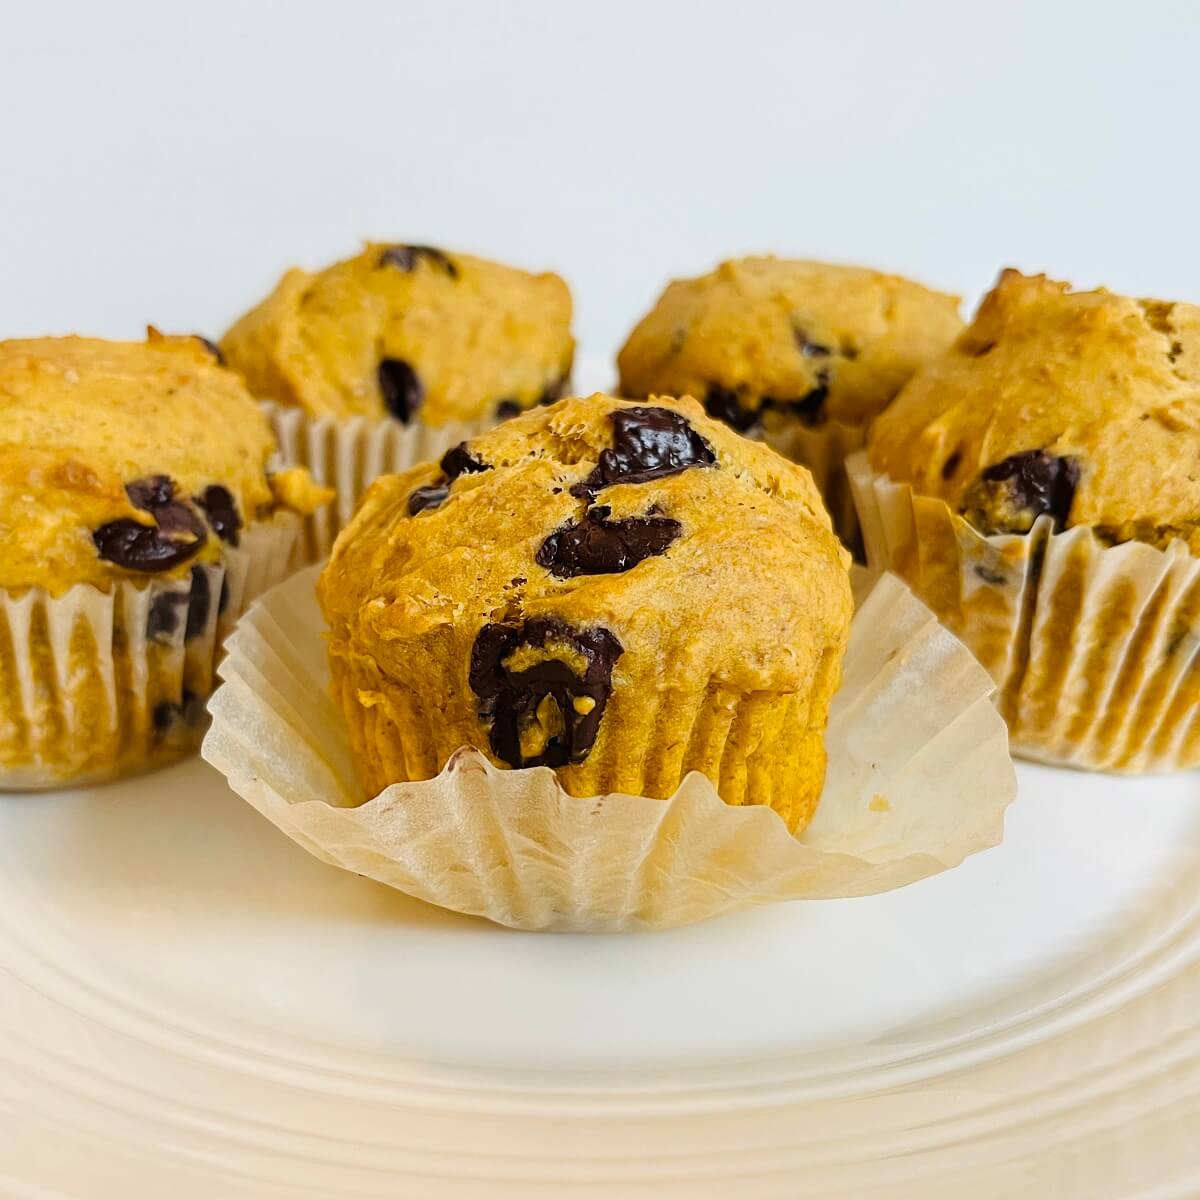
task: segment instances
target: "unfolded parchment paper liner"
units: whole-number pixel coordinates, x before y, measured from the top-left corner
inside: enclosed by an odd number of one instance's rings
[[[1196,766],[1200,758],[1200,561],[1178,542],[1163,551],[1137,541],[1107,546],[1085,527],[1054,533],[1050,517],[1041,517],[1027,535],[982,535],[939,499],[918,495],[909,487],[873,473],[863,451],[848,463],[870,567],[897,572],[975,654],[997,683],[997,704],[1009,726],[1013,751],[1032,759],[1083,768],[1130,772],[1160,771]]]
[[[428,426],[417,421],[408,426],[392,419],[376,420],[358,418],[342,421],[327,417],[313,417],[301,409],[265,401],[260,403],[274,430],[282,466],[306,466],[316,482],[336,490],[336,498],[305,519],[297,547],[297,562],[314,564],[327,556],[338,533],[350,520],[364,491],[378,476],[400,472],[422,462],[437,460],[450,448],[496,425],[495,416],[476,422],[459,422],[441,426]]]
[[[391,786],[363,804],[344,726],[332,700],[313,567],[276,588],[252,609],[231,638],[202,753],[255,808],[316,857],[435,904],[519,928],[610,931],[667,928],[772,901],[870,894],[894,888],[957,865],[967,855],[998,843],[1015,782],[1003,723],[991,702],[992,683],[973,658],[893,576],[882,577],[854,620],[842,687],[834,700],[826,739],[829,763],[824,793],[814,821],[799,840],[790,835],[778,814],[762,806],[725,806],[707,778],[692,773],[668,801],[620,794],[581,799],[564,793],[550,769],[497,770],[477,750],[459,749],[435,780]]]
[[[223,640],[253,599],[286,576],[300,530],[299,517],[284,513],[242,529],[239,548],[226,547],[224,564],[200,566],[182,580],[120,581],[108,593],[90,585],[78,585],[56,599],[37,588],[15,595],[0,590],[0,789],[33,789],[89,783],[139,772],[177,759],[197,749],[206,725],[205,703],[216,683],[216,667]]]
[[[852,425],[829,420],[811,427],[794,421],[781,429],[764,431],[761,439],[789,460],[802,464],[810,471],[832,519],[834,530],[847,546],[856,549],[859,535],[858,518],[845,470],[845,460],[864,445],[866,433],[866,424]]]

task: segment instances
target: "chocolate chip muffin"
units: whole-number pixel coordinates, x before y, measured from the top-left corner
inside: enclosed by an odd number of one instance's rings
[[[1200,761],[1200,731],[1188,732],[1200,694],[1191,679],[1200,596],[1187,582],[1200,549],[1200,478],[1190,465],[1200,454],[1200,306],[1090,291],[1008,270],[953,347],[918,373],[872,428],[860,495],[873,560],[901,571],[971,646],[996,677],[1015,746],[1028,754],[1078,765],[1132,770]]]
[[[1105,291],[1073,292],[1067,284],[1007,270],[951,352],[923,371],[877,424],[870,442],[871,465],[895,479],[909,482],[922,494],[941,497],[982,533],[1027,533],[1043,513],[1059,528],[1091,526],[1109,543],[1137,539],[1162,547],[1177,538],[1200,550],[1200,482],[1188,463],[1200,449],[1200,307],[1128,298]]]
[[[551,767],[571,794],[631,793],[667,798],[690,770],[705,773],[728,804],[769,804],[795,831],[809,822],[824,774],[823,732],[852,617],[847,562],[807,472],[707,417],[692,399],[629,403],[598,395],[530,412],[451,450],[439,461],[375,483],[337,544],[318,591],[328,621],[334,689],[346,718],[365,789],[372,796],[392,782],[432,778],[461,745],[477,747],[501,768]]]
[[[337,504],[320,512],[305,534],[312,560],[327,554],[336,532],[350,517],[364,488],[379,474],[398,471],[435,457],[467,437],[530,407],[553,402],[568,390],[573,354],[570,293],[562,279],[549,273],[535,275],[504,265],[427,246],[369,243],[360,255],[315,273],[291,269],[268,298],[238,321],[220,342],[224,357],[268,408],[286,462],[307,466],[317,480],[337,490]]]
[[[201,338],[160,336],[153,330],[144,344],[69,337],[0,342],[0,678],[0,784],[23,786],[111,776],[167,759],[195,746],[221,633],[257,589],[281,576],[297,534],[297,516],[326,498],[301,469],[270,476],[266,465],[275,448],[268,423],[236,375],[220,366]]]
[[[832,513],[836,530],[847,542],[854,539],[856,521],[844,477],[843,458],[862,444],[867,424],[884,409],[919,365],[943,351],[959,332],[958,299],[903,278],[866,269],[768,257],[753,257],[725,262],[707,276],[672,282],[630,335],[618,357],[621,394],[640,398],[653,393],[702,396],[706,411],[741,432],[761,436],[781,452],[811,469]]]

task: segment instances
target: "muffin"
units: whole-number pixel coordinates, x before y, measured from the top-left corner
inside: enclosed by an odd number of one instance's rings
[[[179,756],[197,745],[222,633],[260,589],[282,577],[298,533],[298,515],[327,498],[299,468],[272,476],[265,469],[275,447],[269,424],[237,376],[221,367],[200,338],[162,336],[152,330],[145,344],[70,337],[0,342],[0,605],[0,786],[23,787],[92,780],[134,772]]]
[[[368,796],[395,782],[429,779],[464,745],[480,749],[498,768],[551,767],[566,791],[579,797],[615,792],[667,798],[691,770],[706,774],[728,805],[769,804],[794,831],[808,824],[824,775],[823,729],[840,673],[852,608],[845,555],[808,473],[706,416],[696,401],[657,398],[640,405],[598,395],[530,412],[450,450],[441,461],[376,481],[337,543],[319,584],[334,687]]]
[[[337,489],[338,503],[324,511],[306,533],[312,557],[323,556],[371,479],[436,457],[465,438],[534,405],[552,403],[568,390],[574,349],[570,292],[561,278],[549,273],[536,275],[485,260],[424,246],[369,243],[359,255],[314,274],[291,269],[268,298],[238,321],[221,340],[221,352],[258,398],[268,402],[285,461],[309,467],[316,479]]]
[[[866,428],[922,363],[944,351],[962,328],[956,297],[936,292],[910,280],[866,269],[768,257],[753,257],[724,262],[708,276],[672,282],[630,335],[618,357],[621,395],[638,398],[656,393],[702,396],[706,411],[741,432],[761,436],[784,455],[810,468],[833,516],[835,529],[848,544],[855,541],[856,520],[843,469],[845,456],[862,445]]]
[[[868,460],[854,469],[871,560],[898,569],[993,673],[1015,748],[1029,756],[1086,767],[1139,771],[1200,763],[1200,678],[1196,670],[1200,600],[1195,570],[1200,546],[1200,477],[1189,465],[1200,456],[1200,307],[1125,297],[1102,290],[1079,292],[1064,283],[1007,270],[948,354],[922,369],[871,429]]]

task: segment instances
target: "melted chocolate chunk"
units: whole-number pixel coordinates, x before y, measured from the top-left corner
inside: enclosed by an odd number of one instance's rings
[[[761,425],[763,414],[769,411],[785,412],[797,417],[809,426],[820,424],[824,419],[824,406],[828,398],[831,379],[829,370],[823,368],[817,373],[817,384],[799,399],[783,399],[767,396],[760,399],[758,408],[750,408],[742,403],[739,392],[715,384],[710,386],[705,396],[705,408],[708,415],[722,421],[741,433],[747,433]],[[827,347],[815,346],[805,357],[823,357],[832,353]]]
[[[424,394],[423,386],[414,368],[406,360],[386,358],[380,362],[378,369],[378,381],[384,404],[390,414],[402,423],[408,423],[420,407]]]
[[[192,337],[201,343],[204,347],[216,361],[218,365],[223,367],[227,365],[225,357],[219,346],[214,342],[205,336],[198,334],[193,334]]]
[[[620,483],[641,483],[676,474],[691,467],[708,466],[717,462],[712,449],[680,413],[662,407],[637,407],[613,410],[608,416],[614,429],[614,446],[601,452],[596,469],[582,482],[571,489],[574,496],[586,497],[605,487]]]
[[[419,487],[410,494],[408,502],[409,515],[414,516],[428,509],[439,507],[449,496],[451,482],[464,474],[479,473],[490,470],[490,466],[473,457],[465,441],[453,447],[444,454],[439,464],[444,477],[431,484]]]
[[[167,475],[156,475],[130,482],[125,488],[127,496],[134,507],[151,512],[164,507],[172,502],[174,495],[174,483]]]
[[[481,629],[473,645],[468,683],[480,700],[480,718],[490,725],[489,742],[494,754],[513,768],[540,766],[559,767],[584,760],[594,744],[611,691],[613,666],[624,650],[617,638],[606,629],[575,630],[556,618],[530,618],[521,627],[489,623]],[[567,662],[551,658],[519,671],[511,671],[503,664],[519,647],[544,647],[549,642],[566,642],[588,664],[581,678]],[[538,724],[545,737],[536,753],[526,754],[522,748],[522,732],[531,730]]]
[[[439,507],[448,497],[450,488],[448,482],[440,482],[429,485],[425,485],[417,488],[410,494],[408,501],[408,510],[411,517],[428,509]]]
[[[480,473],[491,469],[489,465],[473,457],[465,440],[447,451],[440,460],[440,468],[449,480],[453,480],[466,473]]]
[[[524,411],[522,407],[516,400],[510,398],[506,398],[498,401],[495,412],[498,420],[505,420],[518,415]]]
[[[394,245],[384,250],[378,261],[378,267],[389,266],[394,267],[406,272],[412,272],[422,259],[442,269],[452,279],[458,279],[458,267],[444,251],[430,246],[416,245]]]
[[[235,547],[239,545],[239,531],[242,526],[242,521],[231,493],[223,485],[215,484],[206,488],[202,494],[193,498],[197,505],[204,510],[212,528],[222,540]]]
[[[1012,506],[1020,511],[1030,513],[1034,519],[1043,514],[1050,514],[1056,529],[1061,529],[1067,522],[1080,476],[1078,463],[1070,457],[1058,457],[1037,449],[1016,454],[983,470],[981,478],[985,484],[999,484],[1007,488]]]
[[[537,551],[536,562],[561,580],[582,575],[612,574],[628,571],[648,557],[662,555],[681,533],[680,522],[661,516],[631,517],[615,521],[608,520],[611,511],[606,505],[587,510],[582,522],[570,522],[548,536]]]
[[[105,524],[94,531],[92,537],[101,558],[129,570],[148,572],[168,570],[185,562],[199,552],[208,538],[203,520],[187,505],[174,499],[174,484],[167,476],[158,475],[126,484],[127,495],[134,506],[152,514],[156,525],[146,526],[130,518],[122,518]]]
[[[706,413],[715,419],[720,420],[739,432],[746,433],[760,423],[760,413],[741,405],[737,391],[712,384],[707,391],[704,402]]]

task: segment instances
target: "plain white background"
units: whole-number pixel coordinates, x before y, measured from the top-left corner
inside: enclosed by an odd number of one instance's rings
[[[0,336],[73,331],[135,337],[148,320],[169,330],[219,333],[293,262],[312,267],[351,252],[363,236],[430,242],[562,272],[572,283],[584,348],[608,356],[669,276],[704,271],[721,257],[758,249],[886,266],[975,298],[1006,263],[1141,294],[1200,300],[1200,156],[1196,152],[1200,3],[919,3],[647,2],[273,3],[244,0],[0,3]]]

